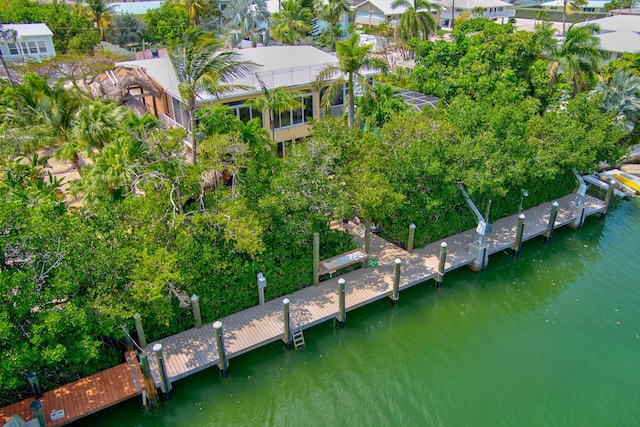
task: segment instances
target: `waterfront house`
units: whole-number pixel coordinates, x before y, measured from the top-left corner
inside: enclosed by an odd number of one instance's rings
[[[198,104],[203,106],[221,104],[225,105],[233,111],[240,120],[247,121],[257,117],[262,123],[264,128],[271,132],[270,122],[268,112],[255,111],[244,105],[247,100],[261,95],[262,85],[268,89],[285,86],[303,93],[302,101],[304,108],[282,112],[275,119],[275,141],[279,143],[279,150],[282,151],[284,141],[292,141],[308,136],[310,131],[309,121],[321,117],[320,100],[321,94],[313,90],[313,85],[321,69],[330,64],[337,64],[338,60],[335,56],[311,46],[271,46],[244,49],[237,51],[243,61],[250,61],[258,65],[252,67],[252,74],[229,83],[249,86],[249,90],[238,90],[231,94],[217,96],[202,92],[199,95]],[[118,68],[114,72],[108,71],[103,84],[125,88],[126,98],[138,100],[148,111],[172,126],[184,126],[187,119],[179,89],[177,76],[169,58],[155,58],[143,60],[129,61],[117,63]],[[341,114],[344,96],[339,98],[331,110],[332,115]],[[370,73],[372,79],[374,73]]]
[[[461,14],[467,14],[471,17],[480,17],[495,20],[500,20],[503,24],[505,18],[515,17],[515,10],[513,5],[507,2],[500,0],[469,0],[465,1],[445,0],[435,0],[434,3],[441,5],[446,12],[441,12],[440,26],[451,27],[452,19],[455,21]],[[480,9],[482,9],[482,14],[479,14]]]
[[[606,13],[605,5],[611,1],[598,1],[590,0],[583,6],[578,6],[579,11],[584,12]],[[552,11],[558,11],[562,12],[565,4],[563,0],[554,0],[547,2],[543,3],[540,5],[542,9]]]
[[[598,25],[599,29],[597,36],[601,42],[600,46],[602,50],[606,52],[606,60],[612,60],[621,56],[625,53],[636,53],[640,52],[640,16],[636,15],[616,15],[577,24],[578,26],[592,23]]]
[[[53,34],[46,24],[42,23],[34,23],[32,24],[3,24],[3,30],[14,30],[16,34],[15,40],[0,40],[0,53],[5,60],[14,61],[34,61],[38,62],[51,57],[55,56],[55,50],[52,39]]]
[[[406,6],[401,6],[397,8],[392,7],[394,0],[366,0],[353,4],[352,9],[355,13],[355,23],[358,28],[377,26],[383,23],[388,23],[394,27],[397,25],[403,13],[407,10]],[[436,23],[440,21],[440,11],[434,8],[431,12]]]

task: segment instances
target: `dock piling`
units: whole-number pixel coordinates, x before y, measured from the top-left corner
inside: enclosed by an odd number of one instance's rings
[[[157,392],[150,368],[147,354],[143,351],[139,356],[141,370],[143,374],[145,382],[145,388],[148,399],[151,404],[155,404],[157,400]]]
[[[413,253],[414,245],[414,241],[416,225],[413,223],[409,225],[409,234],[407,246],[407,252],[409,253]]]
[[[319,285],[319,259],[320,261],[319,254],[319,245],[320,247],[319,238],[319,233],[315,232],[313,236],[313,285],[315,286]]]
[[[287,351],[291,350],[291,339],[290,316],[290,301],[286,297],[283,301],[283,317],[284,331],[283,340]]]
[[[171,392],[172,386],[170,381],[166,372],[166,368],[162,350],[163,348],[162,344],[156,342],[152,349],[155,354],[158,367],[160,375],[161,386],[162,390],[165,394],[165,398],[168,400],[172,398],[172,394]]]
[[[141,314],[137,313],[133,315],[136,332],[138,336],[138,338],[140,347],[144,349],[145,348],[147,347],[147,344],[143,326],[141,319]]]
[[[615,182],[616,181],[612,180],[609,183],[609,187],[606,194],[604,202],[604,208],[601,213],[600,218],[603,219],[605,218],[608,212],[613,195]]]
[[[513,250],[514,250],[513,255],[514,257],[519,255],[520,249],[521,251],[522,242],[524,227],[525,215],[521,213],[518,217],[518,223],[517,227],[516,238]]]
[[[225,352],[223,335],[222,326],[222,322],[216,321],[213,325],[215,331],[216,341],[218,352],[219,361],[218,365],[220,369],[221,375],[223,377],[228,377],[228,369],[229,363]]]
[[[553,234],[555,227],[555,221],[556,221],[559,204],[556,200],[552,203],[552,207],[549,219],[548,227],[546,233],[545,242],[548,242],[551,238]]]
[[[344,328],[346,320],[345,301],[345,281],[342,277],[338,280],[339,290],[339,304],[338,319],[340,329]]]
[[[31,409],[35,419],[37,419],[40,426],[41,427],[46,427],[46,423],[45,419],[43,415],[42,405],[40,400],[35,400],[30,403],[30,409]]]
[[[42,396],[42,393],[38,377],[36,372],[29,372],[27,375],[27,379],[31,388],[32,391],[35,397],[38,398]]]
[[[400,274],[401,260],[398,258],[396,258],[394,268],[393,286],[392,295],[392,306],[396,306],[399,298],[399,288]]]
[[[264,290],[266,288],[267,282],[262,272],[257,273],[257,285],[259,293],[259,304],[263,307],[265,303]]]
[[[365,268],[368,267],[368,258],[370,251],[371,229],[371,219],[366,219],[365,222],[365,226],[364,247],[364,251],[367,255],[367,258],[365,260]]]
[[[202,327],[202,320],[200,308],[199,297],[196,295],[192,295],[190,299],[191,299],[193,315],[194,315],[195,325],[196,328],[199,329]]]
[[[447,249],[447,243],[443,241],[440,245],[440,250],[439,263],[438,270],[436,278],[436,287],[439,288],[442,286],[443,278],[444,278],[446,261]]]

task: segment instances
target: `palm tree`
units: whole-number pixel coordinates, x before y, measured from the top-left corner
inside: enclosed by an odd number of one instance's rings
[[[566,16],[569,12],[569,14],[579,10],[583,7],[587,5],[588,0],[575,0],[571,1],[567,0],[563,0],[563,18],[562,35],[565,36]]]
[[[106,29],[110,27],[112,22],[115,11],[113,5],[107,5],[104,0],[87,0],[85,12],[86,17],[94,22],[100,33],[102,42],[106,40],[105,33]]]
[[[199,26],[199,14],[203,9],[202,0],[178,0],[178,4],[184,8],[187,12],[192,21],[194,26]]]
[[[0,40],[9,43],[15,43],[15,38],[16,40],[17,35],[16,31],[12,29],[3,29],[3,27],[0,23]],[[3,55],[0,55],[0,59],[7,75],[10,87],[13,87],[14,85],[9,69],[6,63]]]
[[[434,3],[430,3],[426,0],[398,0],[394,0],[391,8],[406,7],[406,11],[402,15],[397,29],[400,40],[406,45],[409,40],[413,38],[421,38],[426,41],[430,34],[437,28],[437,24],[432,16],[431,11],[438,11],[442,9],[440,5]]]
[[[328,0],[327,4],[321,4],[318,11],[318,14],[320,18],[329,24],[330,38],[330,48],[332,52],[335,50],[335,40],[336,36],[335,32],[335,28],[340,21],[343,14],[349,13],[350,9],[350,3],[346,0]]]
[[[359,97],[356,101],[358,108],[357,114],[360,120],[366,124],[369,129],[375,129],[381,127],[395,115],[400,112],[408,110],[409,106],[401,97],[396,96],[400,91],[392,86],[387,84],[378,84],[373,86],[371,95]]]
[[[286,0],[280,4],[281,7],[279,12],[276,12],[271,15],[271,22],[270,33],[273,38],[281,43],[290,45],[294,44],[299,40],[307,36],[312,30],[310,23],[311,15],[308,9],[302,7],[298,1],[294,0]]]
[[[126,107],[104,102],[94,101],[81,107],[77,113],[73,125],[73,136],[80,146],[91,156],[95,150],[102,150],[106,144],[110,142],[120,123],[131,113]]]
[[[227,20],[227,26],[232,29],[230,32],[230,42],[234,45],[239,44],[243,38],[251,41],[252,47],[256,47],[258,42],[264,42],[264,30],[269,19],[269,13],[265,0],[235,0],[228,5],[224,11],[224,16]]]
[[[193,164],[197,162],[197,144],[195,134],[195,114],[200,93],[205,90],[214,96],[232,92],[237,89],[247,89],[247,87],[228,83],[229,81],[249,74],[249,66],[256,64],[241,61],[238,53],[230,51],[218,51],[224,45],[212,34],[197,28],[193,28],[186,31],[178,43],[170,50],[169,57],[175,69],[179,83],[178,88],[183,101],[186,106],[187,118],[187,130],[190,134]]]
[[[609,85],[601,81],[593,91],[603,93],[604,97],[601,107],[604,111],[617,113],[617,119],[625,128],[630,133],[633,131],[640,111],[640,79],[637,75],[627,72],[621,70],[617,70]]]
[[[259,97],[248,100],[245,104],[250,107],[260,111],[269,110],[270,124],[272,135],[272,141],[275,141],[275,118],[276,114],[293,109],[304,108],[304,106],[300,100],[304,95],[302,92],[291,90],[283,86],[270,90],[261,82],[261,87],[262,93]]]
[[[323,68],[318,75],[314,86],[317,91],[321,89],[327,79],[339,73],[338,78],[334,79],[331,83],[321,102],[324,108],[328,108],[333,100],[335,100],[344,88],[345,83],[347,83],[348,94],[347,98],[348,104],[348,126],[353,128],[354,122],[354,94],[356,81],[361,89],[365,91],[370,91],[370,86],[366,78],[362,73],[364,69],[381,71],[386,72],[388,68],[387,62],[371,55],[372,45],[360,45],[360,35],[354,32],[350,37],[345,40],[336,43],[336,51],[338,58],[338,65],[330,64]],[[347,75],[347,81],[343,78]]]
[[[600,39],[594,35],[599,29],[598,25],[592,24],[581,26],[572,25],[567,32],[564,42],[555,55],[556,61],[550,64],[550,73],[553,82],[558,71],[572,84],[574,96],[578,93],[588,89],[594,80],[597,71],[603,58],[603,54],[599,47],[600,43]]]

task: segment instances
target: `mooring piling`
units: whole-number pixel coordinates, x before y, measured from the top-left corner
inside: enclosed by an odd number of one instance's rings
[[[521,213],[518,217],[518,222],[516,234],[516,238],[515,243],[513,249],[513,256],[518,256],[521,249],[524,229],[525,214]]]
[[[439,264],[437,273],[436,278],[436,287],[439,288],[442,286],[443,278],[444,278],[447,252],[447,242],[441,242],[440,247]]]
[[[319,248],[320,244],[319,239],[319,233],[315,232],[313,236],[313,285],[315,286],[319,285],[319,259],[320,261],[319,252]]]
[[[201,315],[199,298],[196,294],[192,295],[190,299],[192,304],[192,309],[194,317],[195,325],[196,328],[199,329],[202,327],[202,319]]]
[[[407,252],[409,253],[413,253],[414,245],[414,240],[416,227],[417,226],[413,223],[409,225],[409,233],[407,247]]]
[[[46,422],[43,413],[41,401],[36,399],[30,403],[30,409],[31,409],[35,419],[37,419],[40,426],[41,427],[46,427]]]
[[[546,233],[545,242],[548,242],[551,238],[553,234],[555,228],[555,224],[557,216],[559,204],[556,200],[552,204],[552,206],[549,219],[548,226]]]
[[[146,386],[145,389],[149,400],[152,405],[157,401],[157,392],[150,368],[147,354],[144,352],[139,353],[140,367],[143,375]]]
[[[346,320],[345,297],[345,281],[342,277],[338,280],[339,290],[338,294],[339,298],[339,304],[338,319],[340,329],[344,328]]]
[[[398,258],[396,258],[394,264],[393,288],[392,293],[392,306],[396,306],[399,298],[399,291],[400,273],[401,263],[402,261]]]
[[[145,348],[147,347],[147,343],[144,331],[143,325],[141,320],[141,316],[139,313],[135,313],[133,317],[136,331],[138,338],[140,347],[144,349]]]
[[[220,371],[222,377],[227,377],[229,364],[225,350],[224,345],[223,333],[222,328],[222,322],[216,321],[213,325],[215,332],[216,341],[218,353],[219,360],[218,364]]]
[[[172,391],[172,386],[167,374],[163,352],[163,347],[161,343],[156,343],[152,348],[153,352],[155,353],[157,365],[159,370],[161,384],[161,388],[164,394],[166,399],[170,400],[172,396],[171,389]]]
[[[291,350],[291,339],[290,316],[290,300],[286,297],[283,301],[283,323],[284,327],[283,340],[287,351]]]
[[[604,202],[604,208],[601,213],[600,218],[603,219],[605,218],[609,210],[610,204],[613,197],[615,183],[614,179],[609,182],[609,187],[606,194]]]

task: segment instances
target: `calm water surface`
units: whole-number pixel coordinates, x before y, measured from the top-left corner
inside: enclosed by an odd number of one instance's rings
[[[640,201],[627,202],[617,202],[605,222],[590,216],[582,230],[559,229],[547,246],[539,239],[525,243],[517,260],[506,254],[492,256],[487,271],[478,274],[464,268],[447,275],[442,289],[435,290],[431,281],[403,292],[395,310],[384,300],[347,314],[347,327],[341,331],[330,322],[305,331],[306,349],[288,353],[277,343],[231,360],[229,378],[221,378],[216,367],[174,383],[174,398],[145,414],[137,398],[76,423],[93,427],[126,426],[310,425],[322,426],[438,425],[447,426],[640,426]]]

